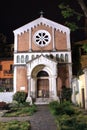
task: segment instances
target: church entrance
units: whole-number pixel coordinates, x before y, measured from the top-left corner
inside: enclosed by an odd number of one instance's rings
[[[49,96],[49,81],[48,77],[49,77],[48,73],[45,71],[40,71],[37,75],[37,98],[48,98]]]

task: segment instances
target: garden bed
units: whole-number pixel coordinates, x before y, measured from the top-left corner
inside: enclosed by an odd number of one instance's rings
[[[10,110],[7,111],[4,115],[4,117],[13,117],[22,116],[20,117],[25,116],[30,116],[34,114],[37,110],[37,107],[34,105],[30,106],[30,105],[26,106],[21,106],[17,107],[19,106],[11,107]]]
[[[21,122],[19,121],[13,120],[15,121],[5,122],[0,122],[0,130],[30,130],[30,122],[26,121]]]
[[[80,108],[75,106],[69,102],[65,102],[61,103],[61,104],[55,101],[53,103],[52,101],[49,105],[51,112],[55,117],[57,125],[59,130],[87,130],[87,115],[85,114],[84,113],[85,110],[81,110]]]

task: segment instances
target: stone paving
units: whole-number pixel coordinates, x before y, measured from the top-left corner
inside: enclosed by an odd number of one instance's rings
[[[47,105],[44,106],[40,105],[42,106],[38,106],[38,111],[30,118],[31,126],[31,130],[57,130],[57,127],[54,120],[55,120],[53,116],[51,115]]]
[[[54,117],[52,116],[49,110],[48,105],[41,105],[39,106],[38,107],[38,111],[36,113],[35,112],[33,116],[21,117],[8,117],[10,118],[4,117],[0,117],[0,121],[7,122],[13,120],[26,121],[24,120],[29,121],[30,121],[31,125],[31,130],[58,130],[56,125]]]

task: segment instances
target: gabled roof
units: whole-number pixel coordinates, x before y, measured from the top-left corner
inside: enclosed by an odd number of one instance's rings
[[[60,31],[61,32],[66,33],[64,32],[69,33],[70,33],[70,29],[67,27],[55,22],[43,17],[41,17],[37,18],[37,19],[33,21],[28,23],[29,24],[26,24],[23,26],[13,31],[15,35],[20,34],[25,32],[23,31],[26,31],[32,28],[36,27],[41,24],[44,25],[48,26]]]

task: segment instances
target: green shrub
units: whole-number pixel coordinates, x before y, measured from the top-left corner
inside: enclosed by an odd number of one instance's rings
[[[63,125],[71,127],[75,127],[74,126],[76,123],[76,118],[75,117],[71,117],[66,115],[67,116],[64,115],[60,117],[62,118],[60,119],[61,121],[61,127]],[[65,118],[64,119],[64,117],[65,117]]]
[[[63,109],[60,103],[56,101],[52,101],[54,102],[50,102],[49,106],[52,114],[55,115],[65,114],[64,113]]]
[[[67,126],[62,126],[61,130],[75,130],[75,128]]]
[[[62,87],[61,98],[62,96],[62,102],[66,100],[67,101],[71,101],[72,89],[68,87],[67,88],[64,84]]]
[[[71,107],[66,107],[65,106],[64,111],[66,114],[71,116],[71,115],[75,114],[75,112],[73,108]]]
[[[69,106],[71,106],[71,102],[69,101],[65,101],[61,103],[64,107]]]
[[[70,116],[76,113],[75,112],[75,111],[72,106],[67,106],[62,109],[64,109],[64,113]]]
[[[27,93],[25,92],[18,92],[20,91],[16,92],[13,96],[13,100],[17,101],[19,104],[23,104],[26,100],[27,96]]]
[[[4,87],[0,87],[0,92],[4,92],[5,88],[4,90]]]
[[[61,115],[56,118],[56,122],[59,130],[75,130],[74,127],[75,129],[74,124],[75,126],[75,121],[76,121],[74,117],[70,117],[69,115],[63,114],[65,115]]]
[[[63,113],[61,114],[66,114],[71,116],[71,115],[75,114],[75,110],[73,106],[69,101],[66,101],[60,104],[62,109],[63,109]]]
[[[57,126],[59,130],[87,130],[87,113],[85,112],[86,114],[84,114],[84,112],[80,109],[72,105],[70,101],[65,101],[61,103],[56,102],[58,101],[54,101],[50,103],[49,106],[52,113],[52,114],[56,115],[56,120]]]
[[[9,126],[8,130],[21,130],[19,126],[17,125],[13,126]]]
[[[76,124],[76,130],[87,130],[87,123],[83,122],[80,122]]]
[[[37,109],[36,105],[32,104],[34,105],[30,106],[29,110],[30,108],[30,115],[34,115],[32,114],[34,113],[38,110]]]
[[[52,109],[54,109],[59,105],[58,101],[53,101],[49,103],[49,107]]]
[[[22,121],[12,120],[14,121],[4,122],[0,122],[0,130],[30,130],[30,122],[26,121]]]
[[[72,106],[71,103],[66,101],[62,103],[58,103],[57,101],[54,101],[49,104],[52,114],[57,115],[61,115],[66,114],[71,116],[71,115],[75,113],[75,111]]]
[[[30,106],[26,106],[20,107],[21,106],[17,107],[13,107],[8,111],[4,114],[4,117],[10,117],[23,116],[29,116],[34,114],[37,110],[36,104],[35,106],[34,104]]]

